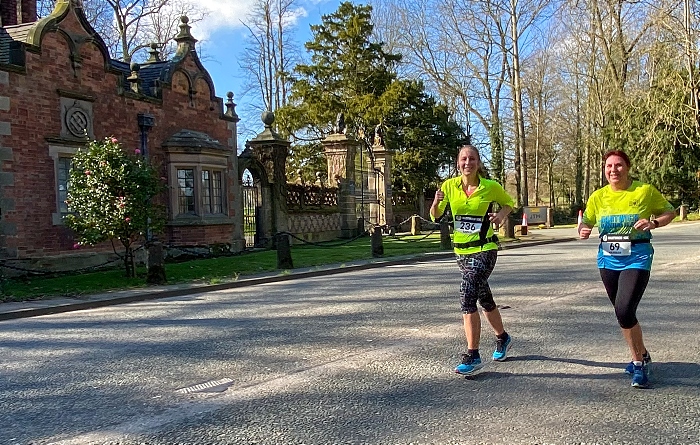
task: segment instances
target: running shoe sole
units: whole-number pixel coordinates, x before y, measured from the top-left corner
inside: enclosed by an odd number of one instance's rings
[[[481,371],[484,366],[483,362],[479,364],[474,366],[473,366],[472,370],[467,372],[462,372],[455,368],[454,372],[461,375],[468,376],[472,376],[477,374]]]

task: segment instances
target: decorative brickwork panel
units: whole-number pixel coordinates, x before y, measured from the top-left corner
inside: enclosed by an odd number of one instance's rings
[[[71,138],[78,139],[88,137],[94,140],[93,121],[93,111],[92,103],[82,100],[60,97],[61,127],[60,137],[64,138]]]
[[[289,218],[289,232],[303,239],[311,241],[326,240],[335,239],[339,237],[340,229],[340,219],[338,213],[328,214],[321,214],[306,213],[302,214],[291,214]]]
[[[326,188],[314,185],[287,184],[287,207],[290,212],[299,211],[305,211],[311,209],[320,209],[324,208],[337,207],[338,203],[338,187]]]

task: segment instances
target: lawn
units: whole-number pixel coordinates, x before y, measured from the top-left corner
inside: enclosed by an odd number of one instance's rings
[[[126,278],[122,269],[99,271],[77,275],[71,274],[59,276],[38,276],[21,279],[0,281],[1,301],[19,301],[60,296],[73,296],[88,295],[105,291],[147,287],[145,266],[137,267],[135,278]],[[258,250],[237,255],[194,260],[177,263],[166,263],[166,274],[169,284],[190,283],[213,284],[236,281],[239,277],[277,271],[277,252],[273,250]],[[292,260],[295,268],[303,268],[371,259],[370,237],[366,236],[349,242],[337,241],[315,245],[292,245]],[[389,237],[383,237],[384,257],[390,257],[440,251],[440,237],[438,232],[428,235]]]
[[[137,276],[133,278],[126,278],[122,269],[56,276],[43,276],[14,280],[3,280],[0,276],[0,301],[17,301],[64,296],[77,296],[93,294],[106,291],[149,287],[145,280],[146,273],[145,266],[137,267]],[[204,284],[216,284],[234,281],[242,277],[269,272],[288,273],[277,269],[277,252],[272,250],[260,250],[232,256],[194,260],[178,263],[166,263],[167,284],[195,283]],[[366,236],[350,242],[334,241],[317,246],[313,245],[296,245],[292,247],[292,257],[295,268],[303,268],[371,259],[370,237]],[[440,237],[438,232],[428,235],[389,237],[383,237],[384,258],[440,251]],[[687,214],[690,221],[699,220],[700,216],[697,212]]]

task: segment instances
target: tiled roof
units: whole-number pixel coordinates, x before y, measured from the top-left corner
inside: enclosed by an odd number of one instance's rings
[[[141,85],[142,93],[148,96],[156,97],[160,97],[160,84],[166,79],[174,64],[171,60],[158,62],[139,64],[139,68],[138,75],[141,81]],[[130,64],[116,60],[111,60],[110,63],[113,68],[119,71],[123,74],[123,85],[125,89],[130,89],[130,84],[127,79],[131,73]]]
[[[189,53],[189,45],[196,41],[189,33],[186,17],[183,17],[178,41],[179,45],[178,51],[172,60],[140,63],[138,74],[141,88],[140,93],[145,96],[157,99],[162,98],[162,84],[169,81],[174,71],[182,61],[184,55]],[[41,27],[46,18],[38,22],[15,25],[0,28],[0,65],[14,65],[23,66],[25,55],[23,45],[30,37],[30,31],[36,26]],[[125,91],[131,90],[131,83],[127,80],[131,73],[130,64],[118,60],[110,59],[109,64],[112,69],[121,73],[122,85]],[[58,21],[66,14],[60,15],[57,8],[51,16]],[[207,79],[211,81],[205,69],[201,67]],[[214,90],[212,84],[212,95]]]
[[[24,24],[9,26],[0,28],[0,64],[9,64],[17,61],[16,60],[11,53],[13,49],[18,49],[22,42],[26,41],[29,31],[34,25],[36,23],[26,23]]]
[[[217,140],[205,133],[191,130],[183,129],[174,134],[163,143],[163,147],[176,147],[192,149],[196,151],[206,148],[221,150],[226,150],[228,149]]]

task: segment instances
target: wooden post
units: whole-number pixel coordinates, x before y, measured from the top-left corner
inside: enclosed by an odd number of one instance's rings
[[[515,229],[514,218],[510,215],[504,220],[503,225],[504,236],[507,238],[515,238]]]
[[[413,215],[411,218],[411,235],[420,235],[421,233],[421,226],[420,219],[418,215]]]
[[[294,269],[291,253],[291,248],[289,238],[286,234],[277,234],[276,237],[277,263],[277,269]]]
[[[384,252],[383,246],[382,231],[381,227],[377,226],[372,228],[371,239],[371,247],[372,257],[375,258],[382,257]]]
[[[156,241],[149,243],[147,250],[147,258],[146,262],[147,268],[147,275],[146,282],[149,284],[166,284],[166,277],[164,263],[163,247],[162,243]]]
[[[452,244],[450,236],[449,227],[449,223],[444,221],[440,223],[440,250],[452,250]]]

